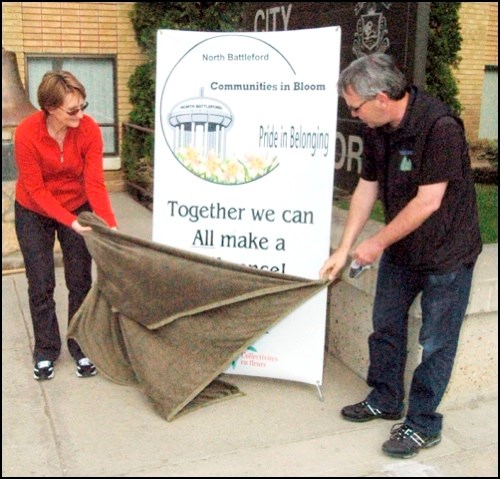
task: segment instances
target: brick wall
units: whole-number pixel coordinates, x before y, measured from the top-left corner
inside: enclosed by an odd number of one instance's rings
[[[131,108],[127,83],[136,66],[144,62],[145,58],[141,53],[135,39],[135,35],[128,15],[134,4],[129,2],[2,2],[2,45],[7,50],[16,53],[21,78],[25,83],[25,54],[72,54],[79,55],[114,54],[117,59],[117,100],[119,125],[127,120]]]
[[[498,2],[462,2],[460,12],[461,33],[463,38],[460,54],[462,60],[456,73],[459,89],[459,99],[463,107],[462,116],[464,120],[468,138],[472,140],[478,139],[484,72],[485,65],[498,65]]]

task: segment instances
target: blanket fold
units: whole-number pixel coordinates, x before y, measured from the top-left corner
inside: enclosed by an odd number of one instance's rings
[[[73,337],[105,377],[121,384],[142,386],[162,417],[170,421],[182,413],[240,393],[237,388],[218,378],[242,352],[279,321],[330,283],[264,271],[200,255],[132,237],[108,228],[105,223],[92,213],[83,213],[77,218],[81,224],[92,227],[92,231],[83,235],[97,267],[97,277],[86,299],[71,321],[67,337]]]

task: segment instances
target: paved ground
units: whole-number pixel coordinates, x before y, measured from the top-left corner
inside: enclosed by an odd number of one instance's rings
[[[22,272],[2,276],[2,477],[328,477],[498,477],[498,400],[478,402],[462,409],[442,411],[445,417],[442,443],[410,460],[395,460],[384,455],[379,447],[387,439],[392,422],[378,420],[361,424],[346,422],[338,414],[342,406],[362,399],[368,391],[364,381],[329,355],[325,356],[323,392],[324,402],[320,401],[315,387],[295,382],[228,375],[225,379],[235,384],[246,394],[193,412],[168,423],[159,417],[140,389],[116,385],[100,376],[88,379],[76,378],[72,361],[66,349],[56,364],[56,375],[52,381],[40,382],[33,380],[31,359],[32,335],[25,278]],[[123,193],[113,193],[112,199],[122,232],[151,239],[151,213]],[[62,327],[67,314],[63,270],[58,267],[56,297]]]

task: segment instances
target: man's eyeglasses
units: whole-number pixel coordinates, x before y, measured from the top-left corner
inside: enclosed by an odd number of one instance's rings
[[[357,114],[364,105],[368,102],[373,100],[375,98],[371,98],[371,99],[364,100],[361,104],[356,107],[355,107],[348,105],[347,106],[348,110],[352,113]]]
[[[60,107],[64,112],[70,116],[74,116],[78,114],[81,110],[82,112],[90,105],[88,104],[90,103],[86,102],[78,108],[74,109],[69,111],[61,107]]]

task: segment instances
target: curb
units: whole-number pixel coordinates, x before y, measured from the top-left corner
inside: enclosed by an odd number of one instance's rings
[[[12,274],[17,273],[24,272],[25,267],[23,258],[20,253],[16,253],[3,257],[2,258],[2,275],[7,274]],[[62,267],[63,263],[62,252],[55,252],[54,257],[55,267]]]

